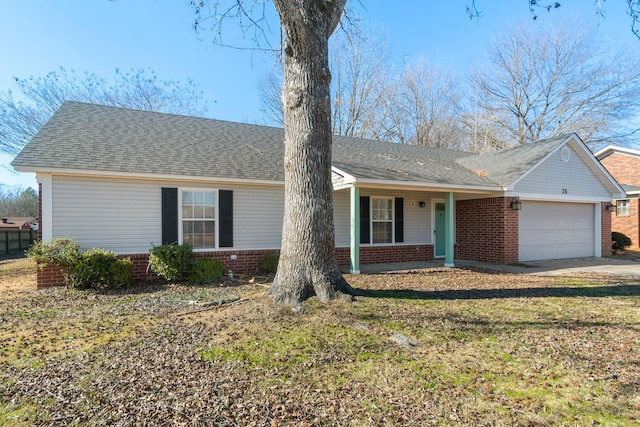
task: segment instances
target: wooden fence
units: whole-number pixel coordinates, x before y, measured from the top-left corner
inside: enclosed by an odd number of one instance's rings
[[[7,254],[15,252],[22,252],[29,248],[34,241],[37,240],[38,234],[37,230],[2,230],[0,233],[0,254]]]

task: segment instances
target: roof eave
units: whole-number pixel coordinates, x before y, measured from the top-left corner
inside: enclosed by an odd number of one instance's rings
[[[252,179],[231,177],[211,176],[199,176],[163,174],[112,171],[96,170],[42,167],[28,166],[18,166],[14,167],[17,172],[27,172],[39,174],[82,176],[117,178],[132,178],[150,180],[157,180],[213,182],[246,184],[278,186],[284,186],[284,181],[259,179]]]

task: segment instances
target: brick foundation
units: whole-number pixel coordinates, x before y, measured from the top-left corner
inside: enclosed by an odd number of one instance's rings
[[[360,265],[384,263],[426,261],[434,259],[433,245],[404,245],[400,246],[360,246]],[[350,265],[350,248],[346,247],[336,248],[336,256],[339,265]]]
[[[405,246],[373,246],[360,248],[360,260],[361,264],[422,261],[433,259],[433,245],[407,245]],[[194,259],[205,257],[219,259],[224,263],[225,273],[232,271],[236,273],[251,273],[256,271],[258,262],[265,253],[276,253],[280,250],[274,249],[272,250],[237,251],[194,252]],[[158,277],[148,269],[148,254],[121,255],[132,259],[133,279],[137,281],[155,278]],[[64,285],[64,277],[58,268],[49,266],[42,270],[38,270],[37,282],[39,288]],[[336,248],[336,256],[339,265],[350,265],[350,248],[346,248]],[[235,255],[238,259],[230,260],[231,255]]]
[[[510,209],[511,198],[497,197],[483,199],[463,200],[456,202],[456,235],[455,258],[465,260],[504,264],[518,261],[518,211]]]

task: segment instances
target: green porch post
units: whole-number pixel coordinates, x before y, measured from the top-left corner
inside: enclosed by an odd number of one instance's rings
[[[445,200],[445,258],[444,267],[454,267],[454,201],[453,192],[447,192]]]
[[[350,188],[350,274],[360,274],[359,265],[359,256],[360,234],[360,203],[359,188],[354,186]]]

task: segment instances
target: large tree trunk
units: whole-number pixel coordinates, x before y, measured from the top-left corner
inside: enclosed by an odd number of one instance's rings
[[[330,75],[328,63],[328,38],[337,26],[346,1],[310,0],[274,0],[285,35],[285,55],[283,96],[285,137],[285,196],[282,244],[279,265],[273,284],[269,291],[276,302],[283,302],[298,310],[302,301],[314,295],[324,302],[354,292],[341,275],[335,256],[333,209],[333,197],[331,181],[331,157],[332,141],[330,116]]]

